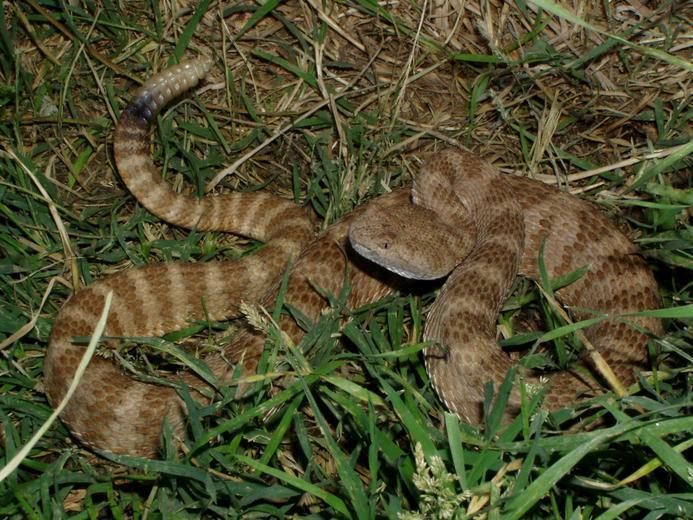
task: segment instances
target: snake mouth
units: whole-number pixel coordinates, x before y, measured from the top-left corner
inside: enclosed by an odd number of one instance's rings
[[[348,235],[350,245],[354,251],[367,260],[401,277],[412,280],[429,281],[438,280],[449,274],[431,273],[416,268],[415,264],[408,259],[400,260],[394,254],[389,254],[392,250],[393,243],[386,237],[380,240],[370,241],[372,244],[368,245],[361,235],[365,226],[355,226],[351,225]]]

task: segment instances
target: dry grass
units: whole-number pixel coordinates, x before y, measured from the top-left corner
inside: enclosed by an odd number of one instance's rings
[[[355,387],[340,388],[315,381],[301,401],[294,396],[276,402],[278,412],[269,423],[248,418],[191,461],[172,454],[158,465],[123,459],[113,466],[74,445],[63,426],[55,426],[8,479],[0,484],[0,516],[231,517],[334,516],[443,518],[447,514],[480,518],[655,518],[693,515],[690,469],[683,455],[690,445],[690,350],[692,241],[689,225],[691,198],[691,7],[683,2],[606,2],[576,0],[560,4],[592,27],[579,26],[536,6],[552,2],[432,0],[422,2],[322,1],[248,3],[180,2],[176,3],[46,2],[32,0],[4,3],[0,31],[0,342],[2,346],[0,412],[7,460],[51,412],[41,391],[42,359],[52,322],[62,303],[76,288],[109,273],[156,261],[206,259],[237,254],[248,242],[220,234],[197,235],[163,224],[137,205],[117,179],[111,149],[112,128],[134,85],[179,58],[212,55],[216,64],[204,88],[167,111],[154,137],[157,157],[173,185],[202,194],[209,189],[245,189],[261,185],[311,206],[326,225],[383,190],[410,181],[422,155],[444,141],[462,144],[495,162],[502,170],[535,177],[599,202],[643,249],[657,275],[668,317],[667,334],[658,344],[672,377],[657,380],[619,408],[607,399],[600,401],[609,424],[588,433],[570,431],[555,435],[539,422],[522,431],[484,436],[442,413],[419,363],[416,344],[393,356],[389,346],[416,340],[425,298],[391,298],[374,311],[384,330],[369,329],[357,317],[343,333],[351,340]],[[233,406],[226,417],[203,417],[205,428],[260,409],[259,403]],[[387,363],[368,358],[365,350],[390,356]],[[324,323],[325,339],[337,323]]]

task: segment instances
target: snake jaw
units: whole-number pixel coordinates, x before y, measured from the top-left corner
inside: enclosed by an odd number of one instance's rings
[[[393,250],[397,250],[397,244],[386,238],[369,243],[363,239],[363,228],[356,226],[351,226],[349,233],[349,241],[352,247],[359,255],[391,272],[404,278],[423,281],[439,279],[447,275],[448,272],[441,273],[437,272],[432,273],[418,268],[410,261],[403,260],[397,253],[393,254]]]
[[[379,210],[376,204],[372,210],[366,211],[352,222],[349,228],[349,240],[354,250],[363,257],[392,272],[407,279],[427,281],[440,279],[448,275],[470,252],[476,237],[476,229],[469,221],[459,222],[457,227],[453,227],[440,216],[438,212],[411,202]]]

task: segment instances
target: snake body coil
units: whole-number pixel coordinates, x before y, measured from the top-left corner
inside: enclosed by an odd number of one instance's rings
[[[427,160],[412,189],[399,189],[378,198],[341,220],[315,239],[307,212],[284,200],[265,193],[235,193],[199,198],[173,192],[162,179],[149,154],[149,132],[157,112],[174,97],[193,86],[205,75],[211,63],[202,60],[198,65],[182,64],[161,73],[146,83],[123,112],[116,129],[114,147],[120,176],[138,201],[157,216],[176,225],[203,230],[225,230],[266,242],[261,250],[239,261],[156,264],[106,277],[76,293],[61,310],[53,329],[45,362],[45,388],[50,401],[56,405],[66,393],[84,349],[72,339],[90,334],[109,290],[115,291],[106,336],[157,336],[181,328],[196,319],[224,320],[236,315],[241,300],[272,306],[277,280],[289,258],[293,258],[285,301],[314,321],[328,304],[315,287],[338,295],[346,278],[352,288],[347,303],[354,308],[374,301],[401,285],[401,279],[359,255],[357,251],[390,270],[418,278],[448,277],[428,317],[424,336],[437,344],[424,355],[435,388],[447,406],[461,417],[475,423],[481,422],[485,383],[491,381],[498,387],[512,363],[495,342],[496,314],[518,271],[537,278],[537,255],[545,239],[544,257],[549,276],[558,277],[588,265],[586,276],[557,292],[564,304],[612,315],[658,307],[657,288],[652,275],[630,241],[589,203],[527,178],[500,175],[493,166],[468,152],[445,150]],[[61,418],[85,446],[133,455],[156,457],[163,416],[181,436],[185,431],[185,406],[174,390],[134,380],[108,359],[94,358]],[[626,385],[633,380],[633,370],[643,365],[647,335],[620,321],[607,320],[585,332]],[[264,337],[248,327],[240,331],[224,352],[204,359],[222,384],[230,382],[236,362],[249,374],[255,370],[263,349]],[[567,404],[590,386],[567,370],[553,375],[545,400],[551,408]],[[297,342],[304,333],[290,317],[283,317],[279,325]],[[188,373],[179,377],[193,389],[194,398],[202,400],[203,383]],[[636,326],[660,334],[660,322],[647,318],[633,318]],[[538,377],[527,370],[525,377],[531,381]]]

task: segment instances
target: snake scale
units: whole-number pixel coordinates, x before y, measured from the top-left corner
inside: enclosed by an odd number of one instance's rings
[[[538,251],[545,239],[544,261],[551,278],[588,266],[586,275],[557,293],[564,305],[613,314],[656,308],[660,302],[654,278],[633,244],[592,204],[538,182],[523,177],[502,175],[489,163],[466,151],[445,149],[428,156],[411,188],[396,189],[355,210],[316,237],[312,220],[304,209],[268,193],[234,193],[198,198],[174,192],[161,177],[150,156],[149,134],[161,107],[196,84],[207,74],[212,62],[203,60],[173,66],[146,82],[123,111],[115,130],[114,151],[120,177],[139,202],[155,215],[172,224],[188,228],[229,231],[265,242],[262,249],[240,260],[149,265],[108,276],[80,290],[66,302],[55,322],[45,360],[45,390],[52,405],[59,403],[67,391],[85,348],[73,338],[90,335],[103,306],[106,293],[113,289],[113,301],[105,332],[106,336],[157,336],[187,326],[191,320],[225,320],[237,315],[239,302],[257,302],[271,308],[281,273],[292,257],[285,301],[314,321],[328,304],[316,287],[338,295],[346,278],[351,287],[347,305],[357,308],[402,287],[404,277],[426,279],[447,277],[429,313],[423,337],[432,343],[423,353],[433,386],[446,406],[466,422],[481,423],[485,383],[500,385],[513,361],[497,346],[496,316],[518,272],[536,279]],[[174,389],[133,379],[109,359],[95,356],[61,418],[83,445],[116,453],[156,458],[164,416],[177,434],[185,435],[185,405]],[[588,328],[585,334],[624,383],[630,383],[646,358],[647,331],[661,333],[661,323],[651,318],[631,318],[631,324],[611,319]],[[222,384],[230,383],[237,363],[245,374],[255,372],[264,345],[265,337],[248,326],[240,330],[224,351],[204,359]],[[571,371],[552,372],[544,404],[551,409],[569,403],[591,386]],[[305,332],[287,315],[279,325],[296,342]],[[187,372],[176,377],[191,386],[195,398],[203,400],[200,380]],[[524,379],[533,382],[538,376],[526,369]],[[574,311],[576,320],[592,315]],[[513,393],[510,404],[516,406],[518,392]]]

